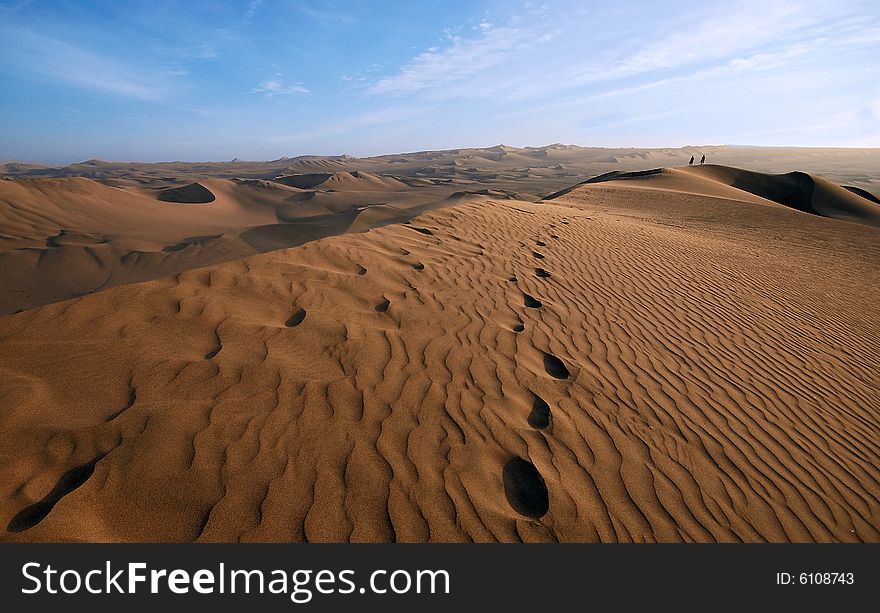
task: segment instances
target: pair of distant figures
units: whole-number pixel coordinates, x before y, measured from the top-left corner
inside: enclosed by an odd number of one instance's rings
[[[689,165],[693,165],[695,162],[695,157],[691,156],[689,163]],[[702,155],[702,156],[699,162],[701,165],[705,163],[705,155]]]

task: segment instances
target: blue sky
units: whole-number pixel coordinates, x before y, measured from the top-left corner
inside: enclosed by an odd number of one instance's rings
[[[253,0],[231,1],[30,2],[0,0],[0,158],[60,163],[96,157],[115,160],[184,160],[267,159],[311,153],[363,155],[505,143],[520,146],[558,142],[600,146],[679,146],[687,144],[741,144],[801,146],[880,146],[880,9],[874,0],[718,2],[429,1]]]

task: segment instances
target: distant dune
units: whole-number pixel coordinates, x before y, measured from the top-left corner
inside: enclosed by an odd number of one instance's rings
[[[26,311],[0,317],[0,539],[18,541],[741,542],[880,541],[880,324],[873,308],[880,298],[880,204],[823,178],[821,173],[755,167],[655,165],[682,150],[594,152],[557,145],[545,148],[461,150],[373,158],[282,159],[234,177],[168,168],[115,169],[98,178],[28,178],[0,181],[2,305]],[[847,184],[877,185],[871,170],[849,165]],[[204,207],[159,200],[170,189],[184,201],[212,194]],[[444,165],[466,155],[464,175]],[[829,168],[847,165],[826,152]],[[599,172],[567,177],[587,165]]]
[[[626,172],[615,171],[589,179],[582,184],[557,192],[547,198],[555,198],[571,192],[580,186],[612,181],[632,187],[672,190],[684,193],[718,197],[762,203],[775,203],[808,213],[872,226],[880,227],[880,206],[873,195],[857,188],[844,188],[821,178],[800,172],[793,172],[782,175],[773,175],[718,165],[701,165],[672,169],[653,169],[644,171]],[[749,194],[758,198],[749,198]]]

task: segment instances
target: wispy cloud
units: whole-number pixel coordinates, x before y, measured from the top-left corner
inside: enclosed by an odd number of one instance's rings
[[[257,12],[265,2],[265,0],[251,0],[248,4],[245,14],[245,19],[252,19]]]
[[[651,26],[635,25],[627,37],[601,42],[588,19],[602,20],[602,15],[576,10],[545,11],[541,18],[513,18],[500,27],[486,21],[475,27],[473,36],[448,36],[448,40],[413,57],[395,74],[378,79],[367,91],[372,95],[405,96],[430,92],[433,97],[491,98],[512,101],[550,97],[568,91],[600,90],[617,81],[640,79],[656,80],[667,78],[683,70],[700,71],[715,67],[728,71],[782,66],[822,42],[815,39],[829,13],[795,1],[767,2],[752,0],[732,6],[714,7],[685,12]],[[875,26],[864,23],[847,31],[853,40],[872,41]]]
[[[370,94],[398,96],[412,94],[428,89],[436,89],[452,83],[470,79],[510,60],[513,55],[534,46],[539,35],[536,29],[514,25],[498,27],[484,21],[478,27],[479,35],[475,38],[466,38],[456,35],[450,36],[448,45],[444,49],[432,48],[416,56],[395,75],[383,77],[368,90]]]
[[[509,61],[515,55],[552,39],[552,32],[541,32],[537,28],[513,24],[497,27],[485,21],[478,25],[478,36],[473,38],[451,35],[445,48],[432,48],[416,56],[395,75],[383,77],[368,90],[370,94],[398,96],[413,94],[430,88],[435,89],[451,83],[467,80]]]
[[[309,89],[300,84],[296,84],[288,85],[278,79],[274,79],[263,82],[251,90],[251,93],[260,94],[270,98],[281,95],[300,94],[310,93]]]
[[[301,12],[315,21],[323,24],[342,23],[352,23],[355,21],[352,15],[345,10],[337,7],[333,4],[325,3],[313,3],[301,2],[296,6]]]
[[[6,40],[7,50],[0,59],[25,70],[34,78],[73,86],[90,91],[149,101],[158,101],[167,97],[171,89],[169,81],[175,75],[163,67],[149,67],[129,64],[120,59],[106,56],[75,44],[41,34],[25,28],[12,28],[0,26],[0,36]]]

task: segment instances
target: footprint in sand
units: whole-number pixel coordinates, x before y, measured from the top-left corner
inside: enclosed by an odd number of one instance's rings
[[[544,259],[544,255],[536,251],[533,251],[533,257],[537,258],[538,259]]]
[[[514,457],[505,464],[502,475],[505,495],[510,506],[519,514],[534,519],[539,519],[549,511],[549,497],[547,487],[540,473],[532,463],[519,457]]]
[[[24,531],[34,526],[43,520],[60,500],[84,484],[94,473],[96,464],[105,456],[100,455],[86,464],[70,469],[61,476],[52,490],[41,500],[23,509],[11,519],[7,527],[7,532],[16,533]]]
[[[383,313],[387,311],[390,305],[390,300],[386,299],[375,306],[375,311],[381,313]]]
[[[524,292],[524,306],[528,308],[540,308],[544,305],[540,301],[528,294]]]
[[[536,245],[540,247],[544,247],[548,245],[544,242],[540,240],[536,240]]]
[[[524,331],[524,324],[523,322],[519,322],[512,328],[512,332],[519,333]]]
[[[301,308],[288,319],[285,324],[287,328],[292,328],[302,323],[306,316],[306,310]]]
[[[543,364],[546,372],[552,377],[559,379],[566,379],[570,377],[570,372],[561,360],[553,354],[544,353]]]
[[[422,269],[423,271],[425,267],[423,263],[419,262],[416,263],[412,265],[413,269],[421,271]]]
[[[533,406],[527,420],[529,425],[536,429],[543,429],[549,426],[550,422],[550,408],[549,404],[536,394],[533,394]]]
[[[358,264],[357,269],[357,275],[362,276],[366,274],[368,270],[364,267]]]
[[[535,273],[537,277],[543,278],[547,278],[551,277],[551,273],[542,268],[535,268]]]

